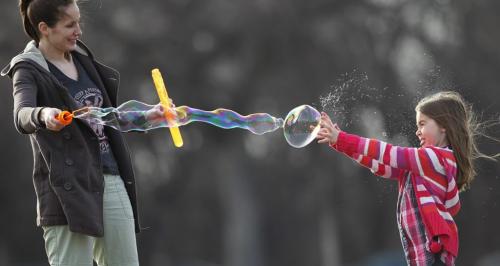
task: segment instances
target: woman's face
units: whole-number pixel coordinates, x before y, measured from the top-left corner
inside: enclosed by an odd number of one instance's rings
[[[42,38],[45,38],[48,43],[54,48],[63,52],[67,52],[76,49],[76,45],[77,41],[81,36],[82,32],[80,26],[80,12],[78,7],[76,3],[72,3],[62,9],[61,17],[57,23],[52,27],[42,27],[41,31],[42,33]]]
[[[446,137],[445,129],[438,125],[435,120],[418,111],[417,110],[416,119],[417,125],[417,129],[416,134],[420,141],[420,146],[423,147],[433,146],[442,147],[448,145]]]

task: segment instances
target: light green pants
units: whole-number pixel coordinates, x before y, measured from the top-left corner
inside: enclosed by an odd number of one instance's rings
[[[105,189],[103,197],[104,231],[104,237],[94,237],[82,234],[71,232],[67,225],[55,226],[43,226],[46,252],[51,266],[92,266],[94,259],[99,266],[139,266],[137,250],[134,220],[130,200],[125,189],[124,184],[120,176],[104,175],[105,185]]]

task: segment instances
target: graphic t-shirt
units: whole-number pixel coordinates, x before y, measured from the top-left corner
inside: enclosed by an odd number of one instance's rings
[[[75,57],[73,58],[78,74],[78,80],[73,80],[67,76],[54,65],[47,61],[51,73],[60,81],[63,86],[67,88],[69,92],[78,105],[78,108],[89,107],[102,107],[103,103],[103,96],[101,90],[91,79],[83,67]],[[118,175],[119,173],[117,164],[110,146],[109,140],[104,131],[104,126],[96,123],[86,122],[92,129],[96,135],[99,141],[101,156],[101,160],[104,174],[109,174]]]

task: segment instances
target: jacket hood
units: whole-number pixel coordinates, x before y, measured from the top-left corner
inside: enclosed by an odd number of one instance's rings
[[[41,67],[46,70],[49,71],[48,65],[43,55],[36,45],[35,41],[30,41],[26,46],[22,53],[19,54],[12,58],[9,64],[4,67],[1,72],[1,76],[5,76],[7,75],[11,76],[11,73],[15,65],[21,62],[30,62],[40,66]],[[81,41],[77,41],[77,48],[73,51],[86,56],[92,57],[92,55],[88,48]]]

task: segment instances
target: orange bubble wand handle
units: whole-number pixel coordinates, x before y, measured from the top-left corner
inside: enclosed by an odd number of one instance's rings
[[[159,69],[152,69],[152,76],[158,95],[160,99],[160,103],[163,105],[165,118],[166,118],[168,122],[175,123],[175,121],[171,121],[176,118],[170,113],[169,103],[169,99],[166,87]],[[171,127],[169,127],[173,142],[175,146],[179,148],[183,146],[183,140],[179,129],[176,125]]]
[[[73,113],[72,113],[68,111],[63,111],[54,117],[60,122],[60,123],[66,126],[70,124],[72,122],[73,118]]]

